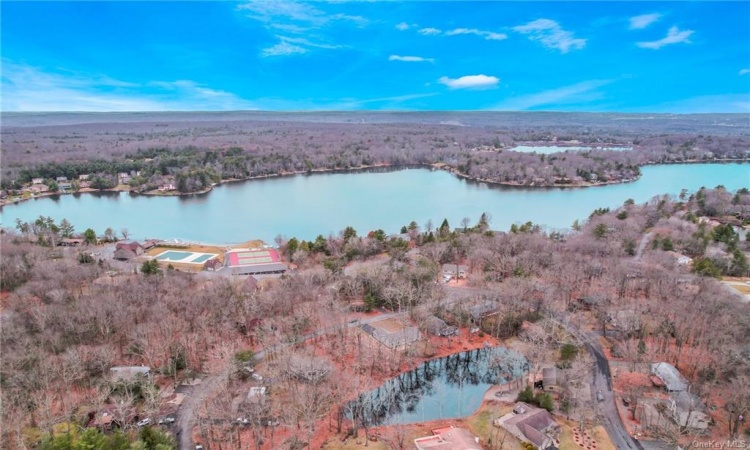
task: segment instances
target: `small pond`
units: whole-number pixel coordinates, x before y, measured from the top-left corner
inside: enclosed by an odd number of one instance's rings
[[[361,422],[363,416],[370,426],[423,422],[437,419],[467,417],[478,409],[487,390],[494,385],[506,383],[519,378],[528,370],[528,361],[520,354],[504,347],[490,347],[460,353],[428,361],[417,368],[388,381],[378,388],[362,395],[348,405],[350,410]]]

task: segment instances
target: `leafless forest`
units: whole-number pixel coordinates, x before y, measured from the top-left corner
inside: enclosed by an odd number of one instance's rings
[[[79,249],[60,250],[28,243],[25,235],[3,234],[2,278],[15,289],[5,297],[2,315],[2,441],[14,448],[30,448],[28,426],[45,433],[60,421],[85,422],[86,413],[109,405],[127,429],[130,417],[156,414],[165,404],[155,388],[113,386],[107,370],[115,364],[149,365],[163,388],[199,373],[225,371],[226,376],[201,410],[198,434],[218,448],[268,448],[269,441],[281,448],[280,438],[268,434],[269,416],[281,422],[276,432],[308,443],[324,428],[341,430],[345,401],[374,386],[375,379],[394,375],[412,358],[424,356],[426,349],[406,353],[368,349],[343,319],[353,304],[365,303],[404,312],[419,324],[428,312],[458,326],[468,325],[466,308],[487,301],[495,302],[501,313],[482,323],[483,331],[499,338],[519,336],[536,350],[527,354],[534,368],[553,362],[567,338],[561,340],[560,322],[601,329],[614,348],[633,361],[665,360],[680,368],[703,398],[718,407],[710,413],[724,434],[735,436],[744,430],[737,418],[750,412],[750,308],[713,278],[724,272],[747,276],[748,241],[739,239],[730,228],[711,227],[698,220],[707,215],[732,221],[747,220],[750,215],[750,193],[703,190],[689,198],[657,197],[642,206],[627,202],[615,211],[599,211],[570,233],[546,235],[531,224],[508,233],[491,232],[491,220],[481,220],[473,227],[468,219],[458,228],[413,225],[408,228],[418,246],[409,253],[403,239],[389,240],[383,236],[357,237],[354,229],[311,243],[283,243],[283,250],[300,268],[262,290],[248,289],[235,280],[164,270],[163,274],[143,275],[136,265],[120,268],[78,257]],[[232,392],[244,398],[248,386],[241,362],[253,359],[242,352],[252,347],[268,352],[280,345],[299,342],[318,330],[324,351],[313,353],[310,346],[287,347],[266,370],[273,379],[273,394],[259,403],[234,399]],[[470,267],[469,296],[457,301],[435,281],[440,263],[463,261]],[[390,257],[362,271],[349,273],[341,268],[386,252]],[[609,320],[623,312],[638,320],[614,333]],[[585,312],[572,307],[586,295],[607,299]],[[583,379],[591,367],[583,359],[564,369]],[[696,259],[692,271],[677,263],[671,251],[679,251]],[[674,440],[689,437],[679,426],[658,431]],[[239,412],[250,419],[250,426],[241,434],[233,420]],[[648,229],[651,237],[641,255],[635,249]],[[590,400],[572,398],[573,406],[585,412]],[[522,326],[526,321],[539,325],[530,331]]]
[[[238,113],[4,114],[2,130],[3,183],[8,189],[14,180],[28,181],[32,176],[52,177],[56,174],[74,177],[84,173],[100,176],[105,187],[114,182],[117,172],[136,170],[144,172],[131,183],[136,190],[154,189],[167,175],[184,178],[183,191],[200,190],[213,181],[312,170],[345,169],[378,164],[399,165],[445,163],[464,175],[495,182],[531,185],[569,184],[584,181],[620,181],[638,177],[640,166],[652,163],[746,159],[748,150],[748,118],[744,115],[639,115],[568,113],[285,113]],[[593,150],[543,155],[507,151],[518,144],[575,145],[591,146]],[[597,146],[629,147],[630,151],[596,150]]]

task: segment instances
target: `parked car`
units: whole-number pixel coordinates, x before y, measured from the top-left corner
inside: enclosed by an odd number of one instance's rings
[[[601,390],[597,390],[596,395],[597,401],[601,402],[605,399],[604,398],[603,394]]]
[[[260,382],[263,381],[263,377],[260,375],[256,373],[253,373],[251,376],[253,379]]]
[[[163,418],[158,421],[158,424],[163,425],[167,425],[171,424],[175,422],[175,418],[171,416],[168,416]]]
[[[151,419],[149,418],[145,418],[143,419],[137,423],[137,426],[140,427],[146,426],[151,424]]]
[[[246,426],[250,423],[248,419],[240,417],[236,419],[236,421],[239,425]]]
[[[196,445],[195,448],[195,450],[204,450],[204,447],[201,445]]]

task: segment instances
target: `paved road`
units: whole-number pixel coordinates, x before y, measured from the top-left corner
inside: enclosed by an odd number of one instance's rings
[[[595,333],[587,333],[570,324],[567,320],[556,321],[584,344],[595,360],[595,370],[592,396],[595,402],[595,391],[600,389],[605,400],[597,403],[604,427],[617,450],[643,450],[641,444],[628,433],[621,419],[617,409],[616,400],[612,388],[610,369],[602,348],[598,340],[599,336]]]
[[[209,375],[202,379],[201,383],[193,386],[180,407],[176,417],[176,433],[180,450],[193,450],[192,430],[196,424],[197,411],[203,404],[210,393],[217,389],[221,381],[228,378],[234,365],[230,361],[221,373]],[[351,328],[384,319],[405,315],[406,311],[399,313],[388,313],[347,323],[346,327]],[[306,335],[301,338],[300,343],[333,331],[338,327],[328,327]],[[266,355],[266,351],[262,350],[255,354],[256,363],[262,361]],[[283,349],[293,344],[279,344],[270,349],[274,352]]]

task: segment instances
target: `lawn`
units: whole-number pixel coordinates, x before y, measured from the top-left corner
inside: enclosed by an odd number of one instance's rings
[[[585,450],[584,448],[576,444],[573,438],[572,428],[578,425],[571,422],[558,419],[557,420],[561,425],[562,429],[559,437],[560,441],[560,449]],[[597,444],[596,450],[616,450],[614,445],[609,438],[606,432],[602,426],[598,426],[593,429],[593,437]]]
[[[492,442],[503,442],[501,450],[518,450],[520,447],[520,441],[515,437],[501,428],[493,427],[492,422],[494,419],[502,416],[512,410],[512,405],[508,405],[504,404],[498,405],[484,403],[475,414],[466,419],[466,424],[467,428],[480,438],[480,442],[485,446]]]

